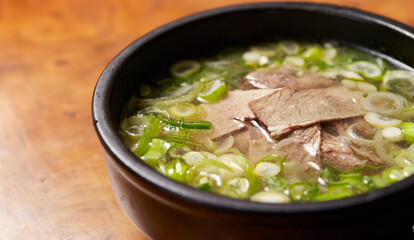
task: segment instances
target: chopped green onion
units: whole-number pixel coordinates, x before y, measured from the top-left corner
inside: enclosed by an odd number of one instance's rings
[[[185,78],[187,78],[191,76],[197,72],[201,69],[201,65],[198,61],[192,60],[185,60],[178,62],[173,65],[170,70],[172,75],[176,77]]]
[[[356,72],[340,69],[329,69],[327,70],[319,73],[324,76],[332,79],[336,79],[339,77],[347,79],[363,81],[365,79],[357,73],[354,73]]]
[[[191,151],[191,148],[186,145],[178,143],[173,143],[175,144],[172,144],[168,151],[168,153],[171,157],[176,158],[181,158],[187,153]]]
[[[282,192],[270,191],[272,192],[261,191],[263,192],[259,192],[250,197],[250,200],[258,202],[267,203],[286,203],[290,202],[289,197],[288,197],[284,194]]]
[[[378,91],[376,86],[372,84],[365,82],[360,82],[360,81],[356,83],[357,85],[357,89],[362,91],[369,92],[376,92]]]
[[[266,56],[262,56],[259,58],[259,62],[258,62],[260,66],[263,66],[268,64],[269,62],[269,58]]]
[[[359,74],[352,71],[343,70],[339,70],[338,75],[343,77],[346,78],[355,80],[359,80],[362,81],[363,79]]]
[[[271,189],[278,189],[280,190],[286,187],[287,183],[286,181],[279,177],[274,177],[275,176],[271,177],[264,177],[260,179],[264,184],[266,188],[267,187]]]
[[[393,118],[386,115],[381,114],[373,112],[367,112],[364,117],[366,121],[372,125],[372,126],[380,128],[395,127],[397,127],[401,125],[402,123],[402,121],[398,119]]]
[[[194,166],[188,170],[186,177],[186,182],[194,186],[198,186],[205,183],[209,183],[212,189],[218,190],[226,179],[225,178],[232,175],[232,169],[225,164],[215,160],[204,158],[203,160],[199,161],[193,165]]]
[[[235,163],[235,160],[236,154],[232,153],[228,153],[226,154],[225,154],[218,156],[217,160],[225,164],[230,167],[235,175],[243,175],[244,169],[243,171],[242,167]]]
[[[409,144],[413,144],[414,142],[414,123],[403,123],[402,126],[402,132],[404,136],[405,141]]]
[[[366,109],[370,111],[379,113],[384,114],[391,114],[401,112],[404,107],[407,103],[407,100],[403,97],[399,95],[389,92],[373,92],[375,93],[370,93],[369,96],[361,100],[361,102]]]
[[[285,62],[291,65],[299,67],[303,67],[305,63],[305,60],[303,58],[295,56],[287,56],[284,61]]]
[[[168,111],[172,119],[177,120],[182,118],[189,119],[195,118],[195,117],[197,114],[197,108],[194,104],[188,103],[183,103],[179,104],[173,105],[168,108]]]
[[[146,107],[138,112],[139,114],[148,115],[146,116],[153,115],[160,118],[169,118],[170,114],[166,110],[162,110],[158,107]]]
[[[250,184],[248,179],[244,177],[236,177],[224,183],[224,184],[220,192],[224,195],[232,197],[241,198],[245,198],[249,196],[249,190]]]
[[[383,84],[386,89],[403,95],[412,99],[414,98],[414,73],[408,71],[402,70],[392,70],[386,72],[383,78]]]
[[[280,173],[281,169],[280,165],[274,164],[276,163],[265,162],[261,162],[257,164],[255,168],[255,173],[260,176],[265,177],[270,177],[278,175]]]
[[[186,163],[190,165],[192,165],[206,158],[202,153],[194,151],[190,151],[190,152],[185,153],[183,157]]]
[[[347,79],[343,79],[342,78],[341,83],[345,88],[352,90],[356,90],[357,88],[357,84],[356,84],[357,82],[353,80]]]
[[[338,175],[340,179],[354,179],[360,181],[362,181],[363,177],[361,173],[357,172],[350,172],[346,173],[341,173]]]
[[[153,116],[151,117],[150,117],[148,121],[147,126],[138,142],[136,149],[134,150],[134,154],[140,157],[144,156],[144,155],[150,148],[150,144],[153,138],[158,136],[161,131],[161,123],[160,121],[157,117]]]
[[[302,54],[302,56],[306,59],[318,59],[322,56],[324,52],[323,48],[322,48],[318,46],[310,46],[312,47],[308,47]]]
[[[143,156],[144,161],[148,163],[149,165],[153,165],[166,154],[170,146],[170,144],[165,141],[161,139],[155,138],[153,138],[150,144],[149,149]]]
[[[299,44],[297,42],[289,40],[284,40],[286,41],[280,41],[279,44],[280,47],[283,52],[288,55],[294,55],[298,53],[299,51]]]
[[[377,187],[375,183],[371,177],[366,175],[367,176],[363,176],[363,183],[371,190],[376,189]]]
[[[288,187],[289,192],[289,196],[292,200],[296,202],[309,200],[314,197],[315,197],[319,190],[318,186],[314,183],[310,182],[295,182],[297,183],[290,184]]]
[[[383,172],[382,176],[386,183],[390,184],[393,183],[397,182],[403,179],[404,177],[404,176],[401,170],[396,168],[390,168]]]
[[[383,136],[385,140],[387,140],[391,142],[398,142],[403,140],[404,138],[403,134],[401,129],[396,127],[387,127],[382,130],[382,136]]]
[[[210,88],[209,88],[205,91],[202,92],[198,94],[198,100],[202,102],[209,103],[214,103],[218,101],[222,98],[227,95],[228,91],[226,84],[220,80],[215,80]]]
[[[193,141],[189,139],[177,137],[159,137],[157,138],[163,139],[169,142],[180,143],[187,145],[190,145],[199,149],[201,149],[207,152],[209,152],[209,149],[203,145],[197,142]]]
[[[327,167],[321,171],[320,176],[320,177],[325,183],[327,182],[334,181],[338,181],[340,179],[333,168],[329,166]]]
[[[218,145],[216,144],[215,143],[216,148],[214,152],[216,154],[223,154],[227,152],[233,147],[234,141],[234,137],[231,135],[221,141]]]
[[[136,139],[143,134],[146,127],[147,127],[146,123],[148,122],[148,117],[141,114],[137,114],[139,115],[131,116],[126,118],[121,122],[120,127],[121,134],[125,135],[132,138]]]
[[[347,65],[347,68],[352,71],[359,73],[365,77],[369,79],[379,81],[381,80],[382,72],[380,68],[375,64],[367,61],[357,61]]]
[[[211,186],[208,182],[204,182],[206,183],[203,183],[197,186],[198,189],[205,191],[209,191],[211,190]]]
[[[189,102],[195,99],[200,91],[204,88],[205,84],[202,82],[197,81],[190,85],[186,83],[181,84],[181,87],[177,89],[167,96],[156,98],[144,98],[136,99],[136,107],[141,108],[146,106],[150,106],[167,107],[176,104],[185,102]]]
[[[257,64],[258,63],[261,56],[261,54],[257,52],[253,51],[247,51],[249,52],[245,52],[242,57],[246,64],[251,65]]]
[[[367,185],[366,187],[362,180],[363,179],[348,178],[346,178],[339,181],[333,182],[327,182],[327,185],[330,186],[345,186],[350,189],[352,189],[360,193],[365,192],[368,190]]]
[[[345,186],[336,186],[332,187],[329,187],[325,193],[321,194],[315,196],[312,200],[319,201],[325,201],[339,199],[347,197],[354,195],[354,192],[350,189]]]
[[[409,165],[404,167],[402,172],[404,176],[404,177],[408,177],[414,174],[414,165]]]
[[[187,122],[183,122],[183,119],[177,122],[164,119],[160,119],[161,122],[167,125],[168,125],[180,128],[181,129],[197,129],[208,130],[212,128],[212,123],[208,121],[201,121]]]
[[[166,176],[177,181],[181,182],[185,182],[186,173],[188,168],[188,165],[187,165],[180,160],[178,159],[173,159],[166,167]]]
[[[270,57],[276,55],[276,49],[277,45],[272,43],[266,43],[262,44],[256,45],[250,47],[251,50],[255,52],[258,52],[260,55]]]
[[[326,62],[329,62],[333,60],[334,60],[337,55],[337,49],[333,47],[329,47],[325,49],[321,57],[321,61],[322,60]]]
[[[243,154],[241,154],[239,150],[235,148],[233,148],[228,151],[234,153],[229,153],[219,156],[218,159],[221,162],[225,164],[231,168],[233,172],[233,175],[238,176],[243,176],[243,175],[248,179],[249,183],[249,193],[252,194],[255,192],[258,186],[258,182],[255,174],[254,173],[252,168],[251,168],[249,160],[244,157]]]
[[[255,164],[254,171],[256,175],[264,177],[269,177],[278,175],[281,171],[283,164],[284,159],[283,159],[278,155],[270,155],[263,158]]]

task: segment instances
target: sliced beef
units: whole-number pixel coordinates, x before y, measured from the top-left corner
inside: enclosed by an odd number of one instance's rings
[[[292,71],[286,68],[278,68],[274,69],[262,69],[254,71],[246,75],[243,79],[246,84],[251,86],[255,88],[275,88],[286,87],[290,86],[291,87],[296,86],[296,81],[297,81],[296,77]]]
[[[278,140],[274,140],[261,134],[251,141],[249,147],[249,159],[254,162],[256,162],[265,157],[272,154],[276,154],[286,158],[286,164],[287,168],[284,172],[287,177],[298,170],[303,173],[306,172],[311,174],[315,177],[317,177],[322,166],[320,155],[321,133],[319,124],[317,124],[312,126],[299,129],[293,131],[289,134]],[[297,179],[306,180],[299,176]]]
[[[272,137],[277,138],[297,128],[312,125],[319,122],[348,118],[363,115],[367,111],[358,103],[354,100],[359,96],[356,93],[339,87],[331,87],[329,88],[317,89],[297,90],[286,88],[277,89],[273,92],[265,96],[250,102],[249,105],[253,113],[262,123],[266,125]]]
[[[297,86],[293,87],[295,89],[304,89],[323,88],[336,86],[340,85],[335,81],[322,75],[313,73],[305,73],[297,79]]]
[[[367,163],[374,165],[380,164],[381,160],[374,154],[372,150],[366,147],[354,145],[347,136],[346,131],[351,124],[361,121],[366,121],[361,117],[355,117],[353,118],[339,120],[323,123],[321,124],[322,130],[322,142],[321,147],[322,159],[326,160],[328,164],[340,170],[347,171],[356,168],[361,167]]]
[[[306,73],[299,77],[296,77],[293,71],[285,67],[281,67],[274,69],[261,69],[250,73],[246,75],[243,79],[245,84],[255,88],[276,88],[287,87],[298,90],[305,89],[320,88],[324,88],[333,86],[338,85],[338,83],[328,78],[318,74]]]
[[[215,139],[238,130],[240,130],[246,127],[245,123],[240,121],[250,119],[256,118],[248,105],[248,102],[266,95],[274,91],[275,90],[269,89],[254,89],[252,90],[238,90],[230,91],[228,95],[224,98],[216,103],[210,104],[200,104],[204,109],[206,113],[205,120],[212,122],[213,128],[211,138]]]

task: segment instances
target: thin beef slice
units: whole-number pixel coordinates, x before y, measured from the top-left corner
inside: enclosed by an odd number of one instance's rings
[[[286,162],[289,169],[285,170],[291,173],[285,173],[288,174],[292,174],[300,168],[300,172],[307,172],[311,174],[315,177],[319,176],[320,169],[322,169],[322,164],[320,156],[321,134],[319,123],[315,125],[295,130],[281,138],[273,141],[264,135],[258,135],[257,139],[252,139],[249,146],[249,159],[254,163],[267,156],[272,154],[276,154],[282,157],[286,157]]]
[[[273,92],[261,98],[249,102],[249,106],[254,114],[262,123],[266,125],[273,138],[277,138],[297,128],[312,125],[316,123],[359,116],[367,112],[360,104],[355,101],[358,95],[354,92],[338,87],[331,87],[329,88],[317,89],[297,90],[286,88],[277,89]]]
[[[272,88],[274,89],[283,87],[287,87],[298,90],[305,89],[322,88],[331,87],[339,84],[333,80],[323,76],[319,74],[309,73],[305,73],[301,76],[297,77],[292,70],[285,67],[281,67],[274,69],[260,69],[250,73],[243,77],[244,84],[254,88]]]
[[[269,89],[253,89],[251,90],[238,90],[230,91],[226,97],[215,103],[211,104],[202,104],[199,106],[203,107],[206,113],[206,116],[204,120],[212,122],[213,126],[211,137],[213,139],[215,139],[225,135],[242,129],[246,127],[246,124],[241,121],[255,118],[255,116],[247,104],[251,101],[266,95],[274,91],[275,90]]]
[[[367,147],[355,145],[348,139],[346,132],[349,126],[357,122],[366,121],[361,117],[356,117],[328,122],[326,122],[321,124],[322,132],[322,138],[321,151],[322,159],[326,160],[328,164],[342,171],[348,171],[355,168],[361,167],[368,163],[372,165],[377,165],[382,162],[373,152],[372,150]]]

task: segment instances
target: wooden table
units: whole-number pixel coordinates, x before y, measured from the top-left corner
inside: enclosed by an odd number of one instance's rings
[[[127,218],[115,200],[107,178],[99,143],[92,125],[90,106],[93,88],[101,72],[109,61],[124,47],[138,37],[163,24],[186,15],[215,7],[246,2],[234,0],[77,0],[0,0],[0,226],[0,239],[147,239]],[[414,27],[414,0],[330,0],[324,2],[350,6],[382,14]]]

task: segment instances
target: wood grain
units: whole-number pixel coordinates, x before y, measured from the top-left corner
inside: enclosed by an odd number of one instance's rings
[[[0,0],[0,207],[0,239],[146,239],[144,235],[128,220],[119,207],[113,195],[106,174],[99,143],[92,126],[90,104],[94,86],[101,72],[109,61],[124,47],[138,37],[161,25],[181,17],[204,10],[226,5],[256,1],[218,0],[123,0],[63,0],[59,1],[45,0]],[[332,0],[323,2],[355,7],[384,15],[414,26],[414,0]]]

